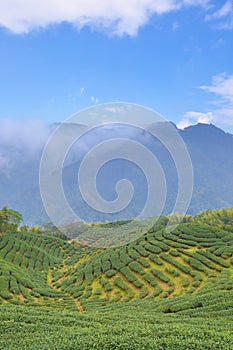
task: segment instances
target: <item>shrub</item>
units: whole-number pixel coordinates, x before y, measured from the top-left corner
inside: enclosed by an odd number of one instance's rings
[[[112,269],[107,271],[106,270],[105,275],[109,278],[110,278],[114,276],[115,276],[116,272],[117,271]]]
[[[163,273],[163,272],[159,270],[153,269],[151,271],[155,277],[156,277],[163,282],[167,283],[171,280],[164,274]]]
[[[130,269],[140,274],[141,275],[143,275],[145,272],[143,268],[142,267],[138,262],[134,261],[135,262],[131,262],[129,265]]]

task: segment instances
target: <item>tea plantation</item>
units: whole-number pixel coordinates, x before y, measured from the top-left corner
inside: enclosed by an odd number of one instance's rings
[[[18,232],[0,235],[0,349],[179,349],[233,349],[233,221],[232,208],[224,212],[209,212],[193,218],[188,216],[173,232],[168,233],[162,223],[158,224],[139,239],[119,248],[100,249],[81,246],[75,241],[65,241],[53,236],[27,232]]]

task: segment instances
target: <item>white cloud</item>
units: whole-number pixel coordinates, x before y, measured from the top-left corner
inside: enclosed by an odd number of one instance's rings
[[[217,98],[217,103],[216,101],[217,107],[214,111],[215,116],[215,120],[217,124],[224,127],[226,126],[233,127],[233,75],[230,75],[224,72],[218,75],[213,76],[211,84],[206,86],[201,86],[200,88],[207,92],[214,94]]]
[[[190,120],[186,119],[188,118],[183,118],[182,120],[177,123],[177,127],[178,129],[182,129],[182,130],[192,125],[193,125]]]
[[[50,132],[47,124],[40,120],[32,120],[21,122],[23,121],[18,121],[8,119],[0,121],[0,147],[8,147],[17,149],[25,151],[30,153],[38,150],[42,148],[48,138]],[[1,162],[4,160],[2,158]]]
[[[212,111],[207,113],[195,112],[187,112],[182,119],[177,125],[181,129],[194,124],[198,122],[201,123],[208,123],[213,122],[220,127],[224,128],[226,127],[232,129],[233,125],[233,75],[229,75],[226,73],[221,73],[221,74],[213,76],[211,84],[209,85],[200,86],[199,88],[209,93],[214,94],[216,99],[214,103],[215,107]]]
[[[177,125],[177,126],[179,129],[183,129],[189,126],[194,125],[198,123],[208,124],[211,123],[214,119],[213,113],[211,112],[204,113],[200,112],[190,111],[191,112],[187,112],[184,117]]]
[[[187,118],[196,120],[198,123],[209,124],[214,119],[213,114],[212,112],[203,113],[201,112],[187,112],[186,115]]]
[[[17,121],[10,119],[0,120],[0,172],[8,173],[8,170],[12,168],[20,159],[25,160],[28,156],[35,155],[37,151],[41,151],[43,148],[51,133],[51,128],[41,120],[37,120]]]
[[[216,19],[222,18],[227,16],[231,13],[233,8],[231,0],[228,0],[221,8],[212,14],[206,16],[206,18],[207,20]]]
[[[200,86],[200,88],[208,92],[209,92],[213,93],[219,96],[223,99],[228,101],[229,102],[233,103],[233,75],[227,75],[227,73],[221,73],[221,74],[214,76],[213,76],[211,85],[204,86]]]
[[[225,29],[233,29],[233,4],[232,0],[227,0],[223,6],[218,9],[218,10],[211,14],[206,15],[206,18],[204,18],[208,21],[212,20],[219,21],[219,27]]]
[[[44,28],[51,24],[58,24],[64,22],[68,22],[80,29],[87,25],[96,28],[108,29],[108,33],[120,35],[126,34],[129,35],[136,35],[139,28],[148,23],[153,14],[162,14],[179,9],[185,6],[204,6],[209,3],[209,0],[116,0],[70,0],[66,1],[62,0],[6,0],[8,1],[0,0],[0,25],[10,30],[15,33],[27,33],[34,29],[40,28]]]
[[[93,96],[90,97],[92,98],[90,98],[92,103],[94,103],[98,104],[99,103],[99,99]]]
[[[216,113],[216,123],[221,126],[229,128],[228,127],[233,131],[232,126],[233,128],[233,106],[227,108],[226,106],[224,109],[224,107],[217,110],[216,109],[215,115]]]

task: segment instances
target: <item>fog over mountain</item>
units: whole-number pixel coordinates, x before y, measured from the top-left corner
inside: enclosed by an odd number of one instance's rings
[[[0,134],[0,206],[7,205],[22,212],[26,223],[42,223],[49,220],[43,207],[39,187],[39,166],[44,147],[52,131],[56,129],[58,124],[47,125],[39,121],[28,122],[23,125],[7,121],[1,125]],[[212,209],[233,206],[233,135],[227,133],[211,124],[198,124],[178,131],[189,151],[193,165],[194,175],[194,190],[188,213],[194,214],[206,209]],[[111,220],[131,218],[137,216],[145,203],[147,196],[147,182],[142,170],[132,163],[122,159],[113,160],[101,168],[96,179],[98,191],[105,200],[112,201],[116,196],[116,183],[120,180],[126,178],[131,182],[135,190],[132,202],[123,213],[113,214],[107,216],[90,209],[83,200],[77,185],[77,174],[80,163],[88,150],[97,144],[113,137],[120,137],[120,130],[103,128],[82,136],[77,144],[72,147],[64,162],[62,178],[64,193],[71,206],[80,217],[87,221]],[[134,130],[124,129],[124,137],[143,143],[145,147],[153,152],[159,161],[165,174],[167,189],[167,196],[164,210],[166,214],[171,212],[177,195],[178,187],[178,178],[174,162],[167,150],[158,140],[154,140],[149,133],[144,133],[140,130]],[[86,130],[84,125],[67,125],[67,133],[82,130]]]

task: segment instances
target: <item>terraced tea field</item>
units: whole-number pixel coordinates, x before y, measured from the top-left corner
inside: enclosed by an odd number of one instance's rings
[[[50,235],[26,232],[19,232],[0,235],[0,349],[9,350],[85,349],[170,350],[233,350],[233,210],[228,211],[205,213],[193,218],[189,217],[171,233],[166,232],[164,219],[138,240],[121,247],[113,249],[98,249],[82,246],[73,241],[68,242]]]
[[[96,304],[104,305],[110,302],[127,301],[167,299],[188,295],[201,295],[210,290],[233,290],[233,233],[222,229],[205,224],[184,223],[171,233],[167,233],[164,227],[156,227],[136,241],[115,249],[98,249],[83,247],[74,242],[63,241],[55,237],[38,234],[17,232],[17,233],[0,236],[0,303],[39,305],[83,311],[88,310]]]

